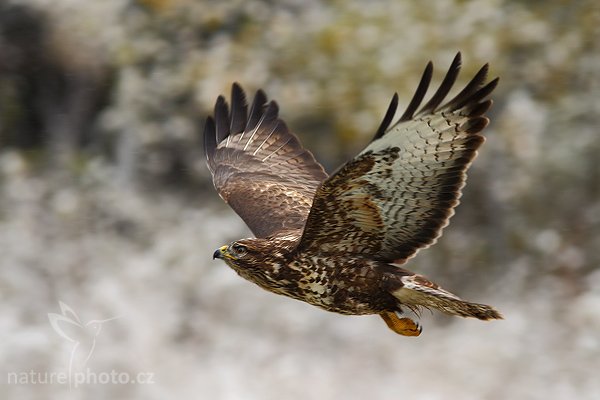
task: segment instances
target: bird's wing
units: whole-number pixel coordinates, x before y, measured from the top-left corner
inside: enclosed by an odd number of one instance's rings
[[[317,191],[298,249],[322,252],[349,253],[383,261],[402,263],[420,249],[431,245],[441,234],[442,228],[447,225],[460,196],[466,177],[465,172],[485,138],[480,133],[490,121],[483,115],[493,103],[485,99],[497,85],[498,79],[485,84],[488,68],[487,63],[457,96],[443,105],[440,105],[452,87],[460,70],[461,58],[458,53],[440,87],[426,104],[416,112],[426,93],[432,76],[432,63],[428,64],[417,90],[407,109],[398,122],[389,128],[397,107],[397,95],[395,95],[383,121],[371,143],[358,155],[325,181]]]
[[[260,89],[256,94],[249,112],[245,94],[238,84],[234,83],[232,87],[232,101],[231,112],[222,95],[217,99],[213,117],[207,119],[204,132],[204,144],[207,163],[213,178],[213,182],[219,194],[241,217],[257,237],[266,237],[283,230],[303,228],[317,187],[327,176],[322,167],[308,150],[304,149],[295,135],[289,131],[286,125],[278,116],[278,104],[273,101],[267,103],[266,95]]]

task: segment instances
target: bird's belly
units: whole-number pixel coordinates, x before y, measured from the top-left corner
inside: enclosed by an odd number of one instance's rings
[[[340,296],[326,291],[322,293],[320,287],[316,290],[309,289],[305,290],[288,291],[280,292],[282,294],[321,308],[328,311],[349,315],[361,315],[378,313],[382,311],[378,307],[374,307],[371,303],[362,301],[358,299],[347,296]]]
[[[327,265],[323,261],[310,259],[300,263],[296,262],[288,267],[299,272],[296,280],[284,286],[279,293],[308,303],[326,310],[343,314],[355,315],[379,313],[388,307],[380,300],[380,292],[377,278],[368,274],[361,274],[360,270],[348,270],[332,265]]]

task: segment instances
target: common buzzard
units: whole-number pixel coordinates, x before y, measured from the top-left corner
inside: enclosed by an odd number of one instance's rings
[[[490,121],[483,115],[493,103],[487,97],[497,85],[498,78],[485,84],[489,65],[485,64],[463,90],[445,104],[441,105],[459,74],[462,56],[458,52],[438,89],[427,103],[419,109],[430,83],[433,69],[432,62],[428,63],[414,96],[398,121],[392,124],[399,98],[395,95],[369,146],[330,176],[277,115],[279,106],[259,89],[248,111],[245,93],[237,83],[232,84],[231,110],[222,95],[217,98],[213,117],[207,118],[204,134],[206,159],[218,193],[244,220],[256,237],[238,240],[215,251],[213,257],[222,259],[241,276],[272,292],[288,296],[334,312],[353,315],[378,314],[392,330],[401,335],[418,336],[422,330],[416,322],[402,314],[404,308],[416,311],[422,308],[437,309],[448,314],[485,320],[502,318],[499,312],[490,306],[465,301],[422,276],[400,267],[419,250],[434,243],[452,215],[466,178],[465,172],[485,138],[480,134]]]

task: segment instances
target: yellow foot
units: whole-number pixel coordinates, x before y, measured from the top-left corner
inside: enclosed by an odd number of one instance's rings
[[[381,317],[385,322],[389,328],[398,334],[405,336],[419,336],[423,330],[418,323],[409,318],[400,318],[393,312],[385,312],[380,314]]]

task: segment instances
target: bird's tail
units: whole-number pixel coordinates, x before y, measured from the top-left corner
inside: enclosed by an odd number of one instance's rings
[[[401,304],[414,311],[418,311],[422,308],[432,309],[436,309],[447,314],[465,317],[473,317],[481,320],[502,319],[502,315],[492,307],[487,305],[468,302],[447,291],[420,275],[416,274],[401,277],[402,286],[391,293],[399,300]]]

